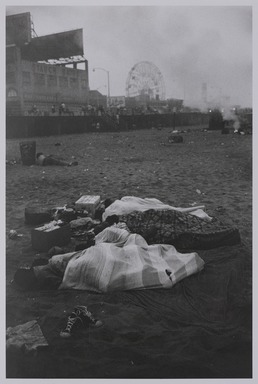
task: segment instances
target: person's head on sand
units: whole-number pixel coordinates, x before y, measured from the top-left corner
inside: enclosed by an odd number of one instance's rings
[[[117,224],[119,221],[119,216],[114,214],[115,215],[111,215],[107,217],[105,221],[110,225]]]
[[[114,201],[112,199],[108,198],[106,198],[103,203],[105,207],[106,208],[110,206]]]

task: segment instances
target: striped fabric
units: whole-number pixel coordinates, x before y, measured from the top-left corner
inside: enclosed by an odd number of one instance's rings
[[[73,258],[69,261],[64,274],[63,281],[59,289],[69,289],[88,290],[100,293],[121,290],[164,288],[170,288],[179,281],[203,269],[204,262],[195,252],[182,254],[177,251],[174,246],[165,244],[156,244],[149,246],[142,236],[135,234],[131,234],[124,230],[114,227],[108,227],[96,238],[96,245],[75,254]]]

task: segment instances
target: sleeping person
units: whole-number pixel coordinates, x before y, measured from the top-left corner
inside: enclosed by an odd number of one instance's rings
[[[140,234],[131,233],[127,230],[114,225],[106,228],[95,236],[95,245],[83,250],[53,256],[46,265],[33,267],[28,269],[18,269],[14,276],[14,282],[20,287],[24,289],[70,289],[85,290],[100,293],[121,290],[141,289],[170,288],[179,281],[202,270],[204,266],[204,262],[196,252],[186,253],[179,253],[173,245],[167,244],[157,244],[149,245]]]

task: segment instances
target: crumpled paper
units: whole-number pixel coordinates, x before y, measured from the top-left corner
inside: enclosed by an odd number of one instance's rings
[[[44,347],[49,345],[43,334],[39,325],[36,320],[33,320],[14,327],[8,327],[6,331],[6,335],[7,339],[6,344],[6,349],[9,351],[15,351],[22,350],[26,353],[30,353],[37,354],[37,347]]]

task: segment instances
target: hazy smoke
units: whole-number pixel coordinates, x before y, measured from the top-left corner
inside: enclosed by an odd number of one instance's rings
[[[228,109],[224,109],[222,112],[223,120],[229,120],[233,121],[233,126],[234,130],[238,130],[240,127],[240,123],[239,119],[234,110]]]

